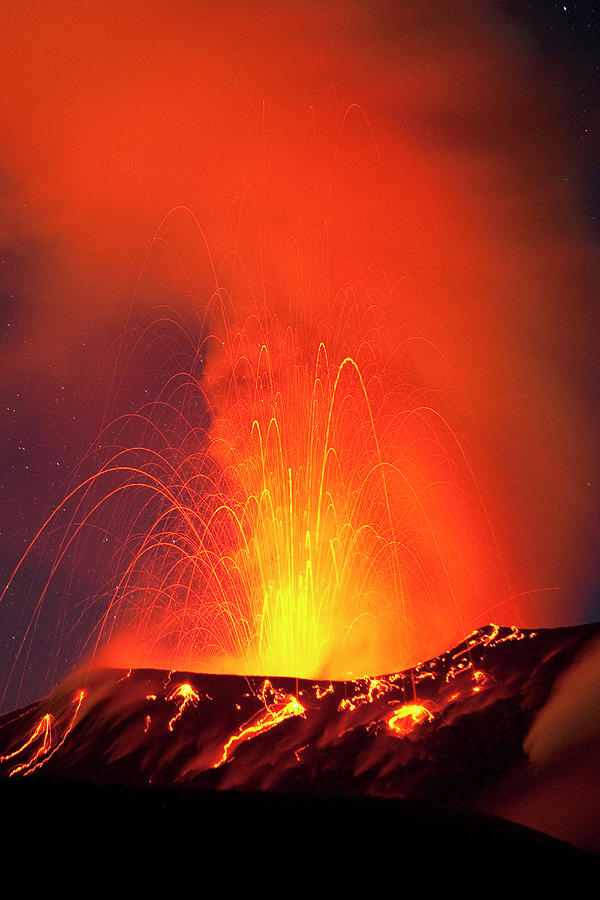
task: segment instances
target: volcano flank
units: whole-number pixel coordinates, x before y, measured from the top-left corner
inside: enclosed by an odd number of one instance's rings
[[[137,669],[96,669],[73,676],[48,697],[0,720],[1,782],[5,820],[20,826],[12,834],[34,829],[45,803],[61,811],[61,821],[71,839],[98,839],[110,819],[112,839],[144,844],[156,827],[169,841],[187,827],[208,854],[220,852],[216,835],[228,820],[234,846],[257,849],[275,822],[297,837],[310,826],[314,841],[377,840],[383,847],[401,840],[415,859],[423,860],[432,852],[446,861],[467,842],[483,867],[499,856],[506,862],[585,871],[597,865],[598,842],[599,798],[586,783],[585,773],[597,756],[598,735],[579,739],[555,768],[534,766],[524,750],[542,709],[549,708],[563,678],[600,633],[598,624],[536,631],[490,625],[472,633],[456,647],[407,671],[353,681],[319,681]],[[558,779],[570,795],[570,806],[551,785]]]

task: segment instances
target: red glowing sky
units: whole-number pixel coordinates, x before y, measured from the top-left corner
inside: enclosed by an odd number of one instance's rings
[[[283,314],[299,278],[290,265],[289,238],[294,238],[307,281],[315,280],[323,262],[314,258],[326,222],[330,289],[379,266],[398,288],[388,294],[386,313],[392,335],[407,324],[436,348],[410,358],[411,376],[459,414],[506,560],[525,588],[562,588],[523,600],[523,625],[556,624],[590,614],[578,600],[596,580],[595,541],[598,448],[591,385],[597,373],[593,292],[599,259],[582,211],[574,159],[573,117],[557,87],[561,72],[548,70],[529,39],[492,5],[482,3],[430,4],[329,2],[324,4],[125,2],[79,9],[67,2],[8,4],[0,47],[8,82],[0,107],[1,248],[8,263],[0,370],[7,427],[4,438],[2,539],[6,572],[61,490],[55,467],[67,468],[101,424],[106,383],[117,362],[105,349],[127,319],[131,326],[156,304],[167,304],[185,317],[213,285],[199,230],[184,211],[172,215],[149,265],[137,281],[146,247],[166,213],[181,204],[195,213],[217,260],[235,245],[250,267],[249,280],[268,284],[271,304]],[[150,360],[123,389],[122,404],[134,406],[149,383]],[[234,236],[241,207],[244,237]],[[294,310],[309,323],[313,313]]]

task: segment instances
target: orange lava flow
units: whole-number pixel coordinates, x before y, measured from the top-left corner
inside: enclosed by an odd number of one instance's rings
[[[22,754],[30,747],[41,737],[41,742],[28,762],[20,765],[10,771],[10,775],[18,774],[37,762],[39,758],[45,756],[49,751],[52,745],[52,729],[53,717],[50,713],[46,713],[37,723],[27,740],[16,749],[10,753],[0,757],[0,762],[4,762],[14,758]]]
[[[416,725],[426,721],[432,721],[434,717],[433,713],[424,705],[414,704],[406,704],[395,710],[387,719],[387,725],[390,730],[399,736],[404,736],[413,730]]]
[[[368,680],[365,690],[357,692],[349,698],[344,698],[340,703],[338,707],[338,711],[348,710],[353,711],[358,707],[367,703],[372,703],[389,691],[395,689],[394,676],[387,678],[372,678]]]
[[[53,731],[60,731],[60,725],[51,713],[46,713],[39,719],[26,741],[9,754],[0,757],[0,763],[7,761],[22,755],[37,744],[33,753],[27,761],[21,763],[9,771],[9,777],[19,774],[28,775],[41,767],[62,747],[74,726],[83,701],[86,695],[85,690],[81,689],[74,697],[71,704],[73,708],[72,714],[59,740],[55,741]]]
[[[200,700],[199,693],[188,683],[184,683],[174,688],[167,697],[167,701],[179,701],[178,712],[170,720],[168,724],[169,731],[173,731],[175,723],[180,719],[185,709],[189,705],[196,706]]]
[[[270,682],[266,680],[260,694],[265,704],[265,709],[245,723],[236,734],[232,735],[223,748],[222,756],[213,764],[213,768],[218,768],[230,758],[238,744],[252,739],[269,731],[286,720],[296,716],[305,717],[306,709],[294,695],[273,688]],[[266,700],[266,693],[271,693],[271,701]]]

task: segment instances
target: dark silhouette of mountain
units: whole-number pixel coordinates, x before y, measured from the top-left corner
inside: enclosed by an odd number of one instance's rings
[[[284,870],[281,847],[310,846],[316,858],[327,858],[331,876],[352,882],[352,874],[367,865],[369,847],[419,861],[435,858],[440,865],[459,858],[484,870],[500,858],[503,865],[539,867],[542,871],[589,872],[600,863],[600,801],[587,769],[595,771],[598,745],[597,724],[582,729],[571,720],[569,738],[539,767],[545,716],[565,688],[576,693],[568,677],[593,657],[600,625],[532,631],[490,625],[470,635],[460,645],[411,670],[357,681],[331,682],[141,670],[93,670],[73,676],[48,698],[0,719],[0,780],[5,838],[34,834],[44,820],[46,843],[81,845],[78,858],[121,843],[141,854],[159,833],[164,847],[191,839],[202,857],[224,859],[232,850]],[[582,802],[569,814],[553,777],[568,789],[573,770]],[[552,824],[552,796],[560,807],[561,828]],[[531,807],[548,822],[533,831]],[[556,740],[556,721],[548,729]]]

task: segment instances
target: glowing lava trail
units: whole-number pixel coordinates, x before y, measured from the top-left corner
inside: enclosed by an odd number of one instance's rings
[[[387,720],[388,728],[400,736],[407,734],[417,725],[425,721],[432,721],[434,717],[433,713],[424,705],[414,704],[406,704],[394,711]]]
[[[61,749],[74,727],[86,694],[85,690],[81,689],[76,694],[71,703],[70,716],[65,712],[65,722],[57,721],[51,713],[45,713],[38,721],[25,741],[11,752],[0,757],[0,763],[21,757],[32,749],[32,755],[24,762],[9,770],[9,776],[31,774],[47,763]]]
[[[269,731],[288,719],[295,716],[305,716],[306,710],[296,697],[274,688],[269,680],[265,680],[258,697],[265,703],[265,709],[242,726],[237,734],[232,735],[225,745],[220,759],[214,763],[214,768],[217,768],[230,759],[237,745],[254,738]]]
[[[194,688],[189,683],[184,683],[173,689],[167,698],[167,702],[175,701],[179,701],[179,706],[178,711],[170,720],[168,724],[169,731],[173,731],[174,725],[181,717],[184,711],[188,705],[195,706],[199,703],[200,697]]]

